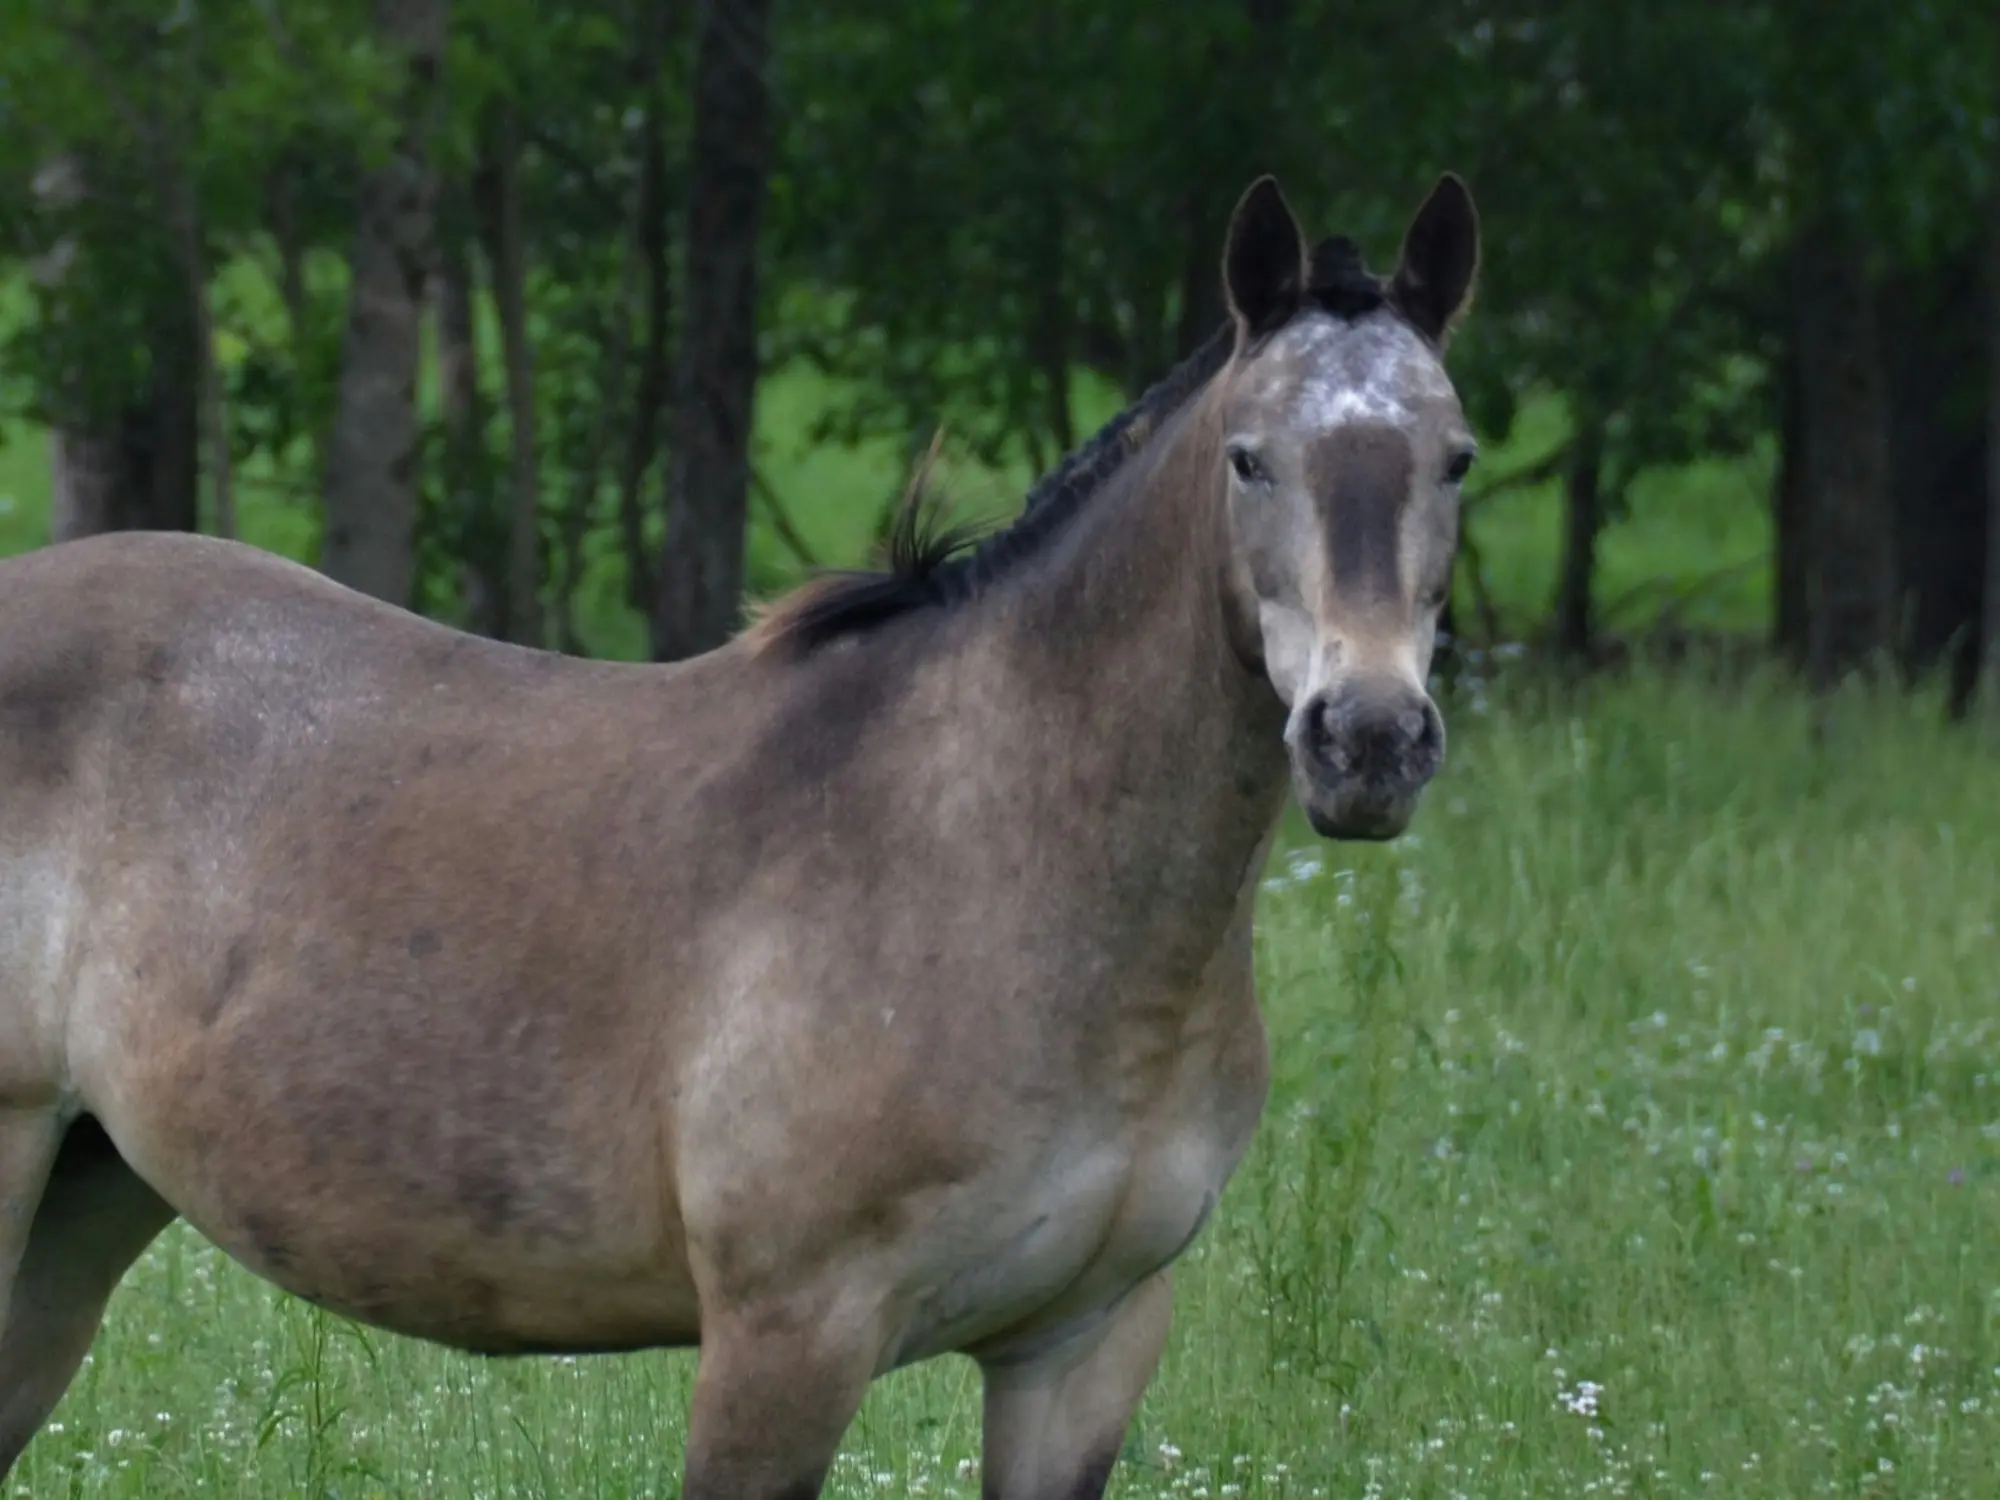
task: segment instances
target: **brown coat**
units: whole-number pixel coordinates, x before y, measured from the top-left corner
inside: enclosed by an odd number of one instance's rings
[[[0,563],[0,1460],[9,1464],[61,1393],[129,1260],[176,1213],[277,1285],[377,1325],[475,1350],[507,1353],[702,1345],[686,1467],[688,1496],[810,1496],[870,1379],[903,1363],[962,1349],[986,1367],[988,1493],[1006,1497],[1097,1494],[1166,1333],[1166,1267],[1199,1229],[1253,1133],[1267,1068],[1249,961],[1255,886],[1289,779],[1328,832],[1388,837],[1443,751],[1422,681],[1437,571],[1450,565],[1449,490],[1432,471],[1467,440],[1435,352],[1471,269],[1430,323],[1418,292],[1453,264],[1421,241],[1426,217],[1471,208],[1448,184],[1417,219],[1396,282],[1350,274],[1317,299],[1288,209],[1260,184],[1231,230],[1235,352],[1112,476],[962,559],[911,542],[897,574],[810,589],[737,642],[675,668],[574,661],[453,633],[244,546],[181,536],[107,536]]]

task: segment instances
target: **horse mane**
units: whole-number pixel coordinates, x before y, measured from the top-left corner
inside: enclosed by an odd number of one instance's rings
[[[766,607],[748,633],[752,650],[759,655],[779,650],[802,656],[839,639],[863,633],[893,618],[932,608],[949,608],[972,599],[1045,548],[1169,418],[1190,402],[1229,361],[1235,343],[1235,324],[1227,319],[1204,343],[1032,486],[1015,521],[984,536],[976,526],[948,523],[930,482],[939,441],[917,463],[886,540],[886,571],[829,571]],[[1303,304],[1350,320],[1390,304],[1385,282],[1368,271],[1357,245],[1344,235],[1325,240],[1312,251]]]

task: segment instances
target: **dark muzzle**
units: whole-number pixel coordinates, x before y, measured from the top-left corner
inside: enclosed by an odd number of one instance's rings
[[[1420,793],[1443,764],[1445,737],[1441,716],[1427,695],[1405,684],[1359,682],[1342,685],[1305,703],[1295,716],[1291,743],[1295,788],[1313,826],[1323,836],[1345,839],[1389,839],[1406,828]]]

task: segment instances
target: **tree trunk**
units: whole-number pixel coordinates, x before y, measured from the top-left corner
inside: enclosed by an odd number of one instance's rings
[[[177,192],[177,208],[193,338],[198,406],[197,464],[205,452],[212,500],[213,533],[228,539],[238,534],[226,393],[216,353],[213,310],[209,287],[209,268],[198,188],[191,165],[183,165]]]
[[[650,613],[657,597],[657,583],[646,528],[645,486],[658,453],[660,416],[669,399],[672,296],[665,149],[659,82],[661,63],[657,55],[652,58],[636,206],[636,228],[644,282],[643,339],[630,422],[619,474],[618,518],[627,571],[627,601],[637,611]]]
[[[330,577],[393,603],[406,606],[413,595],[420,436],[415,400],[424,285],[434,251],[435,187],[429,147],[440,98],[439,79],[447,36],[448,0],[375,0],[375,26],[381,40],[407,58],[407,74],[397,141],[389,159],[363,177],[358,196],[347,327],[327,458],[322,566]]]
[[[291,362],[291,397],[307,448],[307,470],[313,485],[323,482],[325,475],[325,431],[313,390],[309,295],[305,275],[305,233],[300,206],[302,166],[289,150],[274,168],[266,191],[267,217],[278,255],[279,288],[286,315],[287,341]]]
[[[749,485],[749,452],[757,375],[757,258],[771,147],[770,104],[767,76],[769,0],[708,1],[701,7],[696,49],[692,171],[686,223],[687,291],[679,370],[667,531],[653,619],[653,654],[660,660],[679,659],[718,646],[731,636],[739,620]]]
[[[120,456],[116,439],[69,422],[50,431],[49,443],[51,475],[50,543],[55,544],[118,529]]]
[[[60,542],[104,532],[130,529],[195,531],[198,527],[199,447],[198,369],[194,309],[175,290],[187,287],[186,278],[172,275],[177,250],[173,225],[163,225],[163,237],[148,247],[162,258],[161,275],[144,279],[152,298],[142,306],[142,346],[147,362],[140,380],[108,389],[95,371],[73,367],[56,375],[51,403],[51,542]],[[84,167],[72,156],[50,161],[36,176],[33,192],[40,211],[60,217],[82,206],[90,189]],[[92,247],[85,236],[65,232],[33,269],[42,286],[57,289],[73,275],[89,275]]]
[[[465,216],[446,215],[449,222],[440,226],[437,289],[437,361],[444,430],[443,485],[449,531],[459,563],[465,627],[483,635],[498,635],[501,629],[500,602],[504,586],[504,547],[493,509],[486,449],[487,407],[479,376],[477,332],[474,311],[474,273]]]
[[[1977,246],[1966,253],[1941,254],[1902,271],[1884,288],[1879,303],[1890,418],[1890,457],[1896,532],[1899,663],[1911,683],[1947,667],[1954,715],[1966,707],[1974,684],[1986,550],[1984,394],[1987,358]]]
[[[1772,647],[1794,667],[1803,670],[1808,653],[1808,557],[1811,514],[1805,472],[1802,384],[1794,338],[1788,341],[1775,373],[1779,404],[1777,469],[1772,494],[1774,545],[1774,583]]]
[[[1893,646],[1895,635],[1894,513],[1890,495],[1886,393],[1865,244],[1847,225],[1823,224],[1805,235],[1797,275],[1797,350],[1800,370],[1806,482],[1810,503],[1807,670],[1813,687],[1824,690],[1876,664]]]
[[[1071,322],[1072,310],[1064,280],[1065,240],[1062,206],[1052,185],[1044,190],[1038,248],[1041,265],[1036,278],[1039,290],[1033,333],[1035,363],[1039,369],[1048,435],[1060,458],[1077,446],[1071,406],[1070,371],[1072,353]]]
[[[124,423],[128,484],[136,506],[122,524],[135,529],[198,531],[201,435],[199,356],[194,311],[182,297],[169,295],[155,308],[148,346],[152,371],[148,389],[127,412]],[[171,279],[162,277],[162,286],[173,286]]]
[[[1986,264],[1987,384],[1985,395],[1986,450],[1985,494],[1986,540],[1978,664],[1983,713],[1989,725],[2000,726],[2000,141],[1996,141],[1990,166],[1989,217],[1983,249]]]
[[[157,308],[148,345],[154,369],[147,386],[106,421],[82,410],[58,423],[51,434],[51,542],[120,530],[198,531],[199,448],[196,362],[187,319]]]
[[[1216,249],[1228,220],[1228,208],[1224,205],[1219,216],[1211,212],[1218,202],[1190,186],[1184,197],[1183,254],[1180,281],[1180,307],[1173,354],[1176,363],[1189,357],[1221,326],[1227,315],[1223,296],[1222,273]]]
[[[541,596],[542,557],[536,439],[537,414],[526,302],[526,253],[520,183],[520,136],[517,112],[511,102],[500,105],[494,122],[486,226],[502,345],[510,436],[506,585],[501,598],[501,636],[520,645],[541,646],[545,637]]]
[[[114,425],[102,421],[83,398],[73,397],[57,402],[58,416],[48,437],[51,472],[50,541],[55,544],[114,529],[119,511],[120,453]],[[35,176],[33,190],[38,210],[51,216],[65,215],[77,206],[84,192],[81,168],[73,157],[63,156],[47,162]],[[60,236],[34,267],[35,279],[48,290],[57,290],[71,273],[82,249],[73,233]]]
[[[1586,412],[1579,418],[1579,430],[1572,445],[1565,480],[1565,526],[1555,610],[1554,646],[1558,656],[1569,663],[1588,666],[1596,644],[1593,593],[1597,543],[1602,529],[1602,498],[1603,420],[1593,412]]]

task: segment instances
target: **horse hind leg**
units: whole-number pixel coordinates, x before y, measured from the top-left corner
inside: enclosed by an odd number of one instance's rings
[[[30,1185],[27,1200],[35,1205],[17,1245],[5,1246],[9,1221],[0,1220],[0,1255],[12,1250],[0,1270],[12,1269],[11,1288],[0,1287],[0,1478],[4,1478],[63,1395],[95,1336],[110,1295],[131,1264],[176,1213],[128,1167],[96,1120],[86,1116],[74,1121],[34,1175],[43,1179],[37,1203]],[[16,1186],[0,1183],[0,1207],[5,1207]],[[8,1167],[18,1169],[31,1153],[25,1145]],[[33,1179],[24,1171],[17,1181],[26,1186]]]

